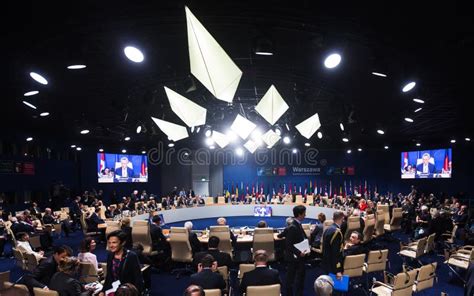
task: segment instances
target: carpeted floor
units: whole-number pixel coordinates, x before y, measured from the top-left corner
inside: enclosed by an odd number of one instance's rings
[[[432,288],[419,295],[434,295],[438,296],[442,292],[446,292],[451,296],[459,296],[463,295],[463,289],[462,282],[450,273],[449,268],[443,263],[444,257],[435,254],[431,255],[425,255],[422,259],[422,263],[438,262],[437,274],[438,280]],[[161,296],[182,295],[182,293],[189,283],[189,276],[183,276],[179,279],[169,273],[154,270],[152,274],[151,283],[151,287],[152,295]],[[266,220],[270,227],[284,227],[285,223],[285,217],[280,217],[260,218],[254,217],[230,217],[227,222],[231,227],[250,226],[255,226],[259,220]],[[390,265],[388,269],[391,273],[401,272],[403,260],[398,256],[399,246],[398,242],[389,242],[379,241],[377,246],[390,249],[389,256]],[[15,266],[14,259],[8,257],[4,259],[0,259],[0,272],[10,270],[11,274],[11,280],[17,280],[24,272]],[[321,272],[316,263],[313,268],[308,266],[306,273],[305,284],[305,295],[314,295],[313,288],[313,283],[315,279]],[[76,255],[80,244],[83,237],[82,232],[77,231],[68,238],[63,237],[55,239],[55,245],[66,244],[73,248]],[[209,219],[193,220],[194,229],[203,229],[215,224],[215,219]],[[105,244],[99,245],[95,253],[97,254],[99,262],[104,262],[106,258]],[[238,287],[236,283],[238,265],[231,272],[231,285],[236,292]],[[283,264],[276,263],[271,266],[279,270],[284,286],[285,273],[285,269]],[[350,290],[349,295],[366,295],[362,288]],[[6,255],[11,255],[11,246],[7,243],[5,249]],[[408,238],[403,234],[400,234],[395,237],[407,242]],[[165,225],[165,229],[172,226],[182,226],[184,223],[176,223]],[[382,277],[381,273],[373,276],[380,280]],[[306,222],[313,222],[309,220]]]

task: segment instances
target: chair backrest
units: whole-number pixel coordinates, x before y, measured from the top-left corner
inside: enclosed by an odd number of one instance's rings
[[[218,196],[217,201],[218,204],[225,204],[225,196]]]
[[[363,232],[363,242],[365,243],[371,241],[373,238],[373,236],[375,228],[375,220],[373,219],[367,219],[365,222],[365,224]]]
[[[19,250],[15,248],[12,248],[12,251],[15,258],[16,264],[16,265],[22,269],[26,269],[27,268],[26,263],[26,258],[23,253]]]
[[[214,204],[214,197],[209,196],[209,198],[208,196],[205,200],[205,205],[210,205]]]
[[[332,220],[325,220],[323,223],[323,231],[324,231],[335,222]]]
[[[134,225],[132,228],[132,241],[135,243],[140,243],[143,245],[144,249],[144,253],[146,254],[151,252],[152,244],[150,232],[150,228],[149,224],[146,224],[146,226],[142,225],[137,227]]]
[[[416,279],[417,271],[416,269],[406,272],[402,272],[396,275],[394,279],[393,286],[393,291],[392,296],[408,296],[412,295],[412,293],[413,285]]]
[[[270,261],[274,261],[275,259],[275,252],[274,243],[273,228],[255,228],[253,239],[253,250],[254,252],[258,250],[265,250],[268,256],[268,260]]]
[[[314,195],[307,195],[306,198],[306,204],[310,205],[314,203]]]
[[[204,289],[204,292],[206,296],[221,296],[221,290],[219,289]]]
[[[362,276],[363,272],[364,262],[365,258],[365,254],[358,254],[360,255],[356,255],[346,256],[344,259],[344,267],[343,265],[344,270],[343,274],[348,276],[351,277],[357,277]]]
[[[379,250],[369,251],[368,255],[365,272],[367,273],[386,270],[386,265],[388,260],[388,256],[389,250],[387,249],[383,249],[385,250]]]
[[[37,287],[33,288],[34,294],[34,296],[59,296],[59,293],[55,291],[51,290],[47,290],[40,288],[35,288]]]
[[[169,242],[171,247],[171,257],[173,261],[180,262],[192,262],[193,258],[192,249],[189,240],[188,230],[183,227],[171,227],[170,232]]]
[[[448,242],[453,243],[454,243],[455,237],[458,227],[458,225],[455,225],[452,230],[450,238],[449,237]]]
[[[28,253],[30,254],[25,254],[25,255],[27,262],[27,270],[31,272],[38,266],[39,262],[37,258],[34,253]]]
[[[247,272],[251,271],[255,269],[255,265],[253,264],[240,264],[239,266],[238,279],[240,280],[242,279],[244,274]]]
[[[375,228],[376,236],[380,236],[384,234],[385,233],[384,228],[384,216],[380,214],[379,213],[376,217],[376,221]]]
[[[26,285],[20,284],[14,284],[10,282],[5,282],[4,285],[5,289],[11,289],[12,293],[14,290],[14,293],[10,295],[22,296],[23,295],[29,295],[29,291]]]
[[[434,251],[435,247],[435,239],[436,233],[434,233],[428,236],[424,252],[426,253],[430,253],[430,252]]]
[[[6,230],[7,234],[11,237],[13,245],[13,247],[16,247],[17,245],[17,241],[15,236],[12,230],[10,229],[12,228],[6,228]]]
[[[307,237],[309,238],[311,234],[311,225],[309,223],[306,223],[302,224],[302,227]]]
[[[222,276],[226,284],[226,290],[229,290],[229,276],[230,278],[229,270],[228,266],[218,266],[217,270]]]
[[[384,223],[385,224],[389,224],[390,222],[390,216],[389,209],[389,205],[384,204],[382,205],[377,205],[377,211],[381,210],[383,211]]]
[[[425,250],[427,242],[427,237],[426,237],[419,239],[417,244],[416,247],[416,256],[417,258],[425,253]]]
[[[7,271],[1,272],[0,273],[0,290],[4,288],[4,283],[9,281],[10,279],[10,272],[8,269]]]
[[[79,264],[80,282],[85,283],[90,283],[98,281],[99,279],[97,271],[93,263],[86,261],[80,261]]]
[[[401,208],[393,208],[392,213],[392,217],[390,223],[390,230],[392,231],[401,229],[401,225],[403,214],[403,209]]]
[[[295,199],[295,203],[300,204],[304,203],[303,202],[303,196],[301,195],[296,195]]]
[[[274,285],[254,286],[248,286],[246,296],[280,296],[280,288],[281,290],[280,284],[276,284]]]
[[[345,234],[345,239],[347,240],[350,236],[351,233],[356,230],[359,231],[360,229],[360,217],[358,216],[351,216],[349,217],[348,217],[346,233]]]
[[[219,238],[220,240],[218,247],[220,251],[228,253],[232,256],[232,247],[231,243],[229,226],[225,225],[219,225],[217,226],[210,226],[210,232],[209,237],[215,236]]]
[[[149,225],[149,222],[146,220],[135,220],[137,221],[133,221],[133,227],[141,227],[145,226],[145,227]]]
[[[434,262],[429,264],[421,266],[418,270],[417,281],[416,279],[417,282],[415,286],[415,290],[418,292],[432,287],[436,276],[435,272],[437,266],[437,262]]]

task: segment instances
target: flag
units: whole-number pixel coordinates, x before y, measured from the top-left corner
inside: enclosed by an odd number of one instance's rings
[[[299,189],[299,194],[303,193],[302,192],[302,188],[300,184]]]
[[[253,184],[252,187],[252,195],[256,194],[255,193],[255,184]]]
[[[350,179],[349,188],[349,195],[353,196],[351,195],[353,195],[352,191],[353,192],[352,188],[352,184]]]
[[[363,193],[365,194],[367,191],[367,181],[366,179],[364,185],[364,189]]]
[[[239,195],[239,191],[237,190],[239,190],[237,186],[236,188],[236,192],[235,193],[238,198]]]
[[[403,168],[402,173],[408,166],[408,152],[404,152],[403,155],[402,166]]]
[[[346,182],[344,179],[344,186],[343,197],[346,197],[347,193],[347,189]]]
[[[264,187],[263,182],[261,183],[260,194],[263,194],[264,192]]]
[[[146,157],[145,155],[142,155],[141,162],[141,166],[140,175],[144,177],[147,176],[147,172]]]
[[[449,170],[449,160],[448,149],[445,150],[445,155],[443,165],[443,170],[444,172],[448,172]]]
[[[286,185],[284,182],[283,187],[283,194],[286,194]]]
[[[234,192],[234,183],[232,180],[231,193],[232,195]]]
[[[329,196],[332,196],[332,183],[330,180],[329,185],[330,183],[329,188]]]
[[[230,197],[230,193],[228,189],[225,194],[226,197]]]
[[[106,163],[105,158],[105,153],[100,153],[100,157],[99,170],[99,176],[100,176],[102,172],[105,168]]]
[[[292,185],[293,184],[289,183],[289,194],[292,194]]]
[[[246,196],[249,192],[249,187],[247,183],[246,190]]]

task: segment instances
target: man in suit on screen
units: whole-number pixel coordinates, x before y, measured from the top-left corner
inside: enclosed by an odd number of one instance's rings
[[[431,158],[429,153],[424,153],[422,157],[422,163],[418,164],[416,167],[417,173],[420,174],[431,174],[435,173],[435,165],[432,163],[430,161]]]
[[[122,157],[120,161],[121,162],[121,166],[120,167],[115,169],[115,176],[118,178],[132,178],[133,176],[133,169],[132,169],[127,165],[129,165],[129,161],[127,157]]]

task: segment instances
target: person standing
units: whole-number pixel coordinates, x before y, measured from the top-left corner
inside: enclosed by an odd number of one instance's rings
[[[344,243],[343,235],[340,229],[344,219],[344,213],[340,211],[336,211],[333,215],[333,219],[334,223],[323,232],[323,251],[322,266],[324,270],[328,273],[332,273],[336,275],[337,279],[339,279],[342,277],[343,265],[343,241]]]
[[[294,245],[301,242],[307,238],[301,224],[306,216],[306,207],[302,205],[298,205],[293,208],[294,219],[288,227],[286,236],[285,260],[287,263],[287,270],[286,279],[287,295],[290,296],[294,295],[299,296],[303,295],[305,272],[305,258],[310,252],[303,252],[296,248]]]

